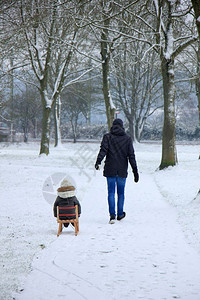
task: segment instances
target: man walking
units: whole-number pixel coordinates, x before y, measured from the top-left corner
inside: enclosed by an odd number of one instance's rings
[[[131,139],[125,132],[123,125],[123,121],[119,118],[114,120],[110,132],[104,135],[101,144],[100,148],[95,165],[96,170],[100,169],[101,162],[106,156],[103,175],[107,178],[108,196],[108,200],[110,219],[109,223],[112,224],[114,223],[116,218],[115,205],[115,189],[117,185],[117,193],[118,197],[117,202],[117,220],[121,221],[120,220],[124,218],[126,214],[123,210],[124,204],[124,195],[126,179],[128,174],[127,170],[128,168],[128,161],[132,168],[133,173],[135,182],[139,182],[139,177],[137,167],[134,151],[133,145]]]

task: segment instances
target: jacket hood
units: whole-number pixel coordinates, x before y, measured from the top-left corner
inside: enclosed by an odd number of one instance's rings
[[[113,125],[111,128],[110,133],[111,131],[111,134],[119,136],[125,135],[126,134],[124,128],[118,125]]]
[[[111,125],[117,125],[123,127],[123,121],[119,118],[117,118],[113,120],[113,124]]]

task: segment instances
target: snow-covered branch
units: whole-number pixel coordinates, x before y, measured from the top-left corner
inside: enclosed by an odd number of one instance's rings
[[[25,83],[26,84],[27,84],[31,85],[35,87],[40,91],[40,87],[32,80],[28,80],[25,78],[15,73],[13,73],[12,76],[17,79]]]
[[[146,39],[139,38],[135,36],[128,34],[127,34],[116,29],[109,28],[109,31],[116,34],[121,35],[123,37],[124,37],[134,40],[143,42],[148,44],[152,46],[152,44],[150,40]],[[96,28],[104,30],[107,29],[106,27],[102,26],[94,25]],[[108,41],[104,40],[109,43],[110,42],[112,41],[106,40]],[[140,33],[139,31],[138,33]]]
[[[97,66],[95,67],[93,67],[87,70],[77,77],[71,80],[63,86],[62,90],[68,86],[76,83],[80,81],[80,79],[90,72],[94,70]],[[101,65],[102,64],[99,64],[99,68]],[[100,76],[98,75],[94,77]]]
[[[91,25],[95,25],[96,23],[99,24],[97,23],[102,23],[102,24],[106,22],[106,21],[110,21],[110,20],[115,18],[120,15],[125,11],[129,9],[128,8],[138,3],[141,0],[135,0],[135,1],[130,3],[125,6],[120,6],[121,8],[121,10],[115,13],[114,13],[107,17],[103,19],[99,20],[100,19],[91,20],[87,23],[81,26],[79,24],[79,28],[83,28]],[[118,6],[121,4],[115,2],[112,4],[116,4],[114,5]]]
[[[11,120],[6,118],[2,115],[0,113],[0,119],[1,117],[4,121],[8,122],[11,122]]]
[[[192,77],[181,79],[179,79],[175,80],[175,83],[184,82],[193,81],[197,79],[199,77],[197,75]]]
[[[17,64],[5,71],[6,70],[0,69],[0,78],[1,78],[9,74],[10,73],[12,73],[12,71],[23,68],[24,67],[28,66],[31,64],[29,63],[26,63],[22,64]]]
[[[176,48],[172,54],[172,58],[175,59],[176,57],[177,56],[186,48],[190,45],[194,43],[196,40],[197,42],[198,37],[197,36],[193,36],[192,38],[187,41]]]

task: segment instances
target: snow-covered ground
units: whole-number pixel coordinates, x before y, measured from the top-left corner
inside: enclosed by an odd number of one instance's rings
[[[108,224],[108,219],[106,181],[101,172],[95,171],[93,167],[100,144],[68,143],[57,149],[52,148],[49,157],[38,157],[39,147],[38,143],[11,145],[0,144],[0,162],[1,166],[0,181],[0,240],[0,300],[18,300],[97,299],[126,300],[151,299],[156,300],[167,299],[200,300],[200,199],[193,200],[200,187],[200,174],[199,145],[177,145],[179,163],[177,166],[163,171],[156,171],[161,159],[161,144],[136,144],[135,148],[140,176],[139,184],[135,184],[130,169],[126,187],[125,211],[128,215],[125,219],[112,225]],[[57,226],[56,220],[52,215],[52,205],[56,195],[56,190],[63,175],[73,180],[77,190],[77,196],[81,203],[82,213],[80,220],[80,233],[76,238],[72,227],[65,229],[60,237],[56,238]]]

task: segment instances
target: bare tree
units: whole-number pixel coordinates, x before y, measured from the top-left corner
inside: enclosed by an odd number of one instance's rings
[[[174,166],[177,162],[177,156],[175,142],[175,84],[174,75],[175,61],[176,57],[182,53],[184,49],[196,41],[196,37],[194,35],[178,32],[175,31],[176,20],[185,24],[182,20],[191,9],[187,5],[182,9],[178,1],[171,1],[165,0],[163,1],[153,0],[154,10],[151,12],[156,15],[154,33],[156,38],[156,42],[153,46],[160,55],[162,77],[163,81],[164,103],[164,123],[163,128],[162,151],[162,160],[159,168],[162,169],[170,166]]]
[[[63,107],[65,111],[63,115],[64,116],[70,121],[72,128],[73,136],[73,140],[75,144],[77,140],[77,130],[78,122],[80,115],[84,115],[87,110],[88,103],[87,103],[86,99],[83,98],[82,94],[78,91],[79,87],[79,85],[77,84],[65,90],[63,94]]]
[[[39,2],[36,0],[30,6],[24,1],[21,2],[21,16],[29,54],[30,61],[35,75],[39,83],[39,89],[41,97],[43,110],[43,122],[40,154],[44,153],[47,155],[49,152],[50,126],[51,110],[59,94],[64,78],[65,70],[70,61],[73,50],[72,47],[76,38],[77,29],[74,29],[72,35],[69,35],[68,26],[65,22],[58,32],[58,26],[57,22],[61,20],[58,15],[59,7],[57,1],[49,1],[46,6],[44,1]],[[66,41],[66,36],[68,36],[69,40],[66,53],[61,63],[58,75],[54,82],[54,91],[50,94],[49,80],[50,70],[50,66],[52,62],[54,47]]]
[[[175,125],[176,121],[175,114],[175,81],[174,77],[175,65],[175,59],[190,45],[195,42],[197,38],[194,34],[191,34],[191,29],[185,17],[190,13],[191,7],[186,0],[184,4],[179,1],[162,0],[164,1],[156,0],[151,1],[146,1],[141,4],[139,1],[135,1],[138,5],[136,13],[135,6],[125,10],[137,19],[138,23],[143,24],[139,31],[133,22],[135,32],[140,32],[140,37],[133,33],[131,38],[137,40],[150,46],[148,52],[152,49],[158,53],[160,57],[160,63],[163,85],[164,111],[164,119],[162,145],[162,159],[159,168],[162,169],[170,166],[174,166],[177,162],[177,156],[175,142]],[[180,22],[182,26],[181,31],[176,31],[177,25]],[[121,34],[127,37],[131,34],[125,34],[122,32]]]
[[[140,141],[142,132],[147,119],[159,106],[157,99],[162,98],[161,77],[160,71],[157,66],[158,58],[155,52],[148,52],[145,56],[144,54],[147,49],[147,45],[135,40],[135,41],[121,44],[121,49],[118,49],[118,54],[114,60],[115,64],[115,79],[113,83],[115,94],[114,93],[117,107],[124,112],[129,124],[129,129],[130,135],[133,141]]]
[[[198,93],[199,109],[200,111],[200,0],[191,0],[193,7],[195,15],[196,22],[198,33],[199,38],[198,45],[199,46],[198,49],[198,76],[197,83]],[[198,194],[197,198],[198,197],[199,199],[200,195],[200,188]],[[200,160],[200,156],[199,154],[199,158]]]
[[[200,124],[200,0],[191,0],[193,7],[195,16],[196,24],[197,29],[199,38],[198,41],[197,62],[197,71],[196,88],[198,100],[199,118],[199,126]],[[200,159],[200,156],[199,157]]]
[[[110,61],[112,49],[113,41],[109,41],[109,33],[110,19],[110,15],[112,12],[112,5],[111,1],[107,1],[103,0],[104,1],[100,1],[102,8],[103,28],[101,34],[101,49],[102,65],[103,87],[104,101],[105,101],[107,120],[109,130],[111,128],[114,117],[115,108],[114,104],[112,100],[110,84]]]
[[[97,41],[100,46],[101,61],[102,69],[102,87],[104,98],[105,105],[106,109],[107,122],[109,130],[112,125],[116,108],[112,98],[111,80],[112,72],[112,57],[113,53],[115,53],[121,38],[121,32],[116,29],[117,24],[116,17],[120,17],[125,8],[120,7],[117,2],[109,0],[101,0],[99,1],[93,1],[95,8],[96,15],[94,15],[88,19],[91,24],[90,27],[92,28],[91,32],[92,32]],[[124,1],[124,7],[130,6],[130,1]]]
[[[18,68],[20,65],[24,65],[24,63],[20,58],[20,48],[18,42],[20,41],[19,34],[19,30],[17,26],[18,21],[18,17],[16,11],[16,9],[18,2],[17,0],[10,0],[6,1],[1,1],[0,10],[0,34],[1,38],[0,45],[0,58],[1,62],[0,67],[0,74],[1,81],[6,82],[6,85],[10,92],[7,91],[7,96],[9,104],[9,109],[7,109],[11,135],[11,141],[14,141],[14,135],[13,137],[14,129],[14,106],[15,108],[14,101],[14,70]]]
[[[21,0],[21,4],[20,8],[21,12],[21,17],[24,33],[26,40],[29,57],[32,69],[39,83],[38,88],[40,92],[43,110],[43,122],[41,143],[40,150],[40,154],[45,153],[47,156],[49,152],[50,128],[51,112],[64,87],[69,66],[72,59],[75,48],[78,44],[78,34],[80,22],[83,22],[81,9],[83,4],[79,0],[63,1],[55,0],[43,1],[35,0],[31,3]],[[52,84],[52,77],[50,76],[54,73],[53,81],[53,89],[51,88]],[[52,70],[55,66],[54,72]]]
[[[24,89],[23,89],[20,94],[15,95],[14,100],[15,98],[15,108],[13,118],[13,120],[15,123],[16,128],[23,132],[24,138],[24,142],[28,142],[30,132],[31,133],[32,132],[33,137],[37,137],[37,129],[36,127],[40,120],[41,116],[41,104],[39,100],[38,99],[38,93],[37,93],[33,90],[32,86],[26,86],[24,91]]]

